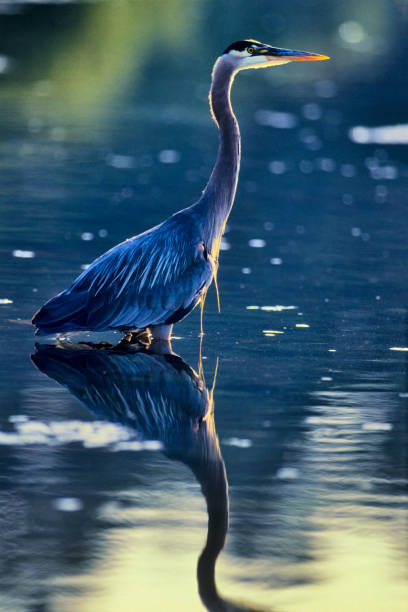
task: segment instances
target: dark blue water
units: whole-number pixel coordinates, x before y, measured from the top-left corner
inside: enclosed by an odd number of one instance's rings
[[[407,245],[406,202],[408,170],[406,144],[396,144],[395,130],[370,128],[404,124],[407,89],[401,70],[406,44],[404,10],[385,3],[355,5],[298,1],[294,13],[276,3],[179,2],[116,6],[112,3],[14,6],[2,14],[0,150],[0,342],[2,358],[0,372],[0,610],[120,611],[193,610],[367,611],[406,610],[407,440]],[[67,286],[93,258],[125,238],[147,229],[196,199],[210,174],[217,145],[217,132],[210,119],[206,100],[212,62],[229,42],[249,35],[280,46],[313,50],[333,56],[332,62],[292,65],[238,75],[232,98],[242,131],[243,155],[239,188],[220,257],[221,314],[212,289],[206,303],[200,373],[200,316],[196,311],[174,329],[173,354],[36,347],[29,318],[44,301]],[[73,336],[75,342],[119,341],[119,335]]]

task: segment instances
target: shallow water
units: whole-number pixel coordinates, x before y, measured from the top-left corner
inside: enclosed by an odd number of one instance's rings
[[[221,314],[217,312],[215,290],[211,290],[205,307],[202,358],[205,380],[199,376],[199,311],[174,328],[173,351],[181,357],[37,348],[29,320],[36,308],[65,286],[97,255],[128,236],[139,233],[195,199],[206,182],[214,158],[218,136],[209,119],[206,98],[211,63],[222,41],[241,37],[248,22],[253,36],[282,45],[313,48],[313,40],[304,38],[302,22],[317,3],[299,3],[293,29],[273,30],[273,24],[291,22],[282,9],[259,1],[257,22],[249,7],[238,10],[229,34],[213,3],[174,3],[178,20],[159,18],[150,6],[138,16],[145,38],[128,33],[129,14],[114,24],[122,36],[108,36],[112,22],[111,4],[26,8],[8,18],[4,56],[11,59],[3,80],[0,155],[0,316],[2,367],[0,371],[0,542],[0,610],[10,610],[191,610],[367,611],[407,609],[407,357],[408,353],[406,221],[407,157],[405,146],[357,142],[351,128],[395,125],[406,122],[401,110],[407,92],[398,63],[405,44],[397,11],[384,21],[377,6],[385,48],[358,52],[334,34],[319,41],[316,50],[334,55],[338,61],[241,74],[233,88],[233,101],[243,136],[243,156],[239,190],[223,243],[219,276]],[[52,53],[17,61],[19,32],[31,32],[33,42],[51,21],[57,38],[45,41]],[[353,28],[320,16],[320,32],[339,31],[346,41],[359,35]],[[81,48],[89,62],[74,69]],[[99,33],[105,41],[103,53],[93,39]],[[75,341],[101,340],[85,333]],[[168,61],[162,64],[154,51],[157,47]],[[114,343],[120,338],[110,333],[103,338]]]

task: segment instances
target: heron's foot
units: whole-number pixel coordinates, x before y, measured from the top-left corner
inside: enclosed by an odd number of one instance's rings
[[[146,329],[134,332],[130,331],[116,344],[114,348],[119,350],[124,349],[128,349],[134,346],[138,346],[142,345],[146,348],[150,343],[149,335]]]

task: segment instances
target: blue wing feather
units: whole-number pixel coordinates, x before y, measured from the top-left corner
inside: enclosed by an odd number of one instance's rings
[[[120,329],[131,328],[142,328],[163,323],[175,317],[180,320],[193,308],[200,296],[200,292],[211,283],[213,272],[212,264],[204,256],[201,249],[197,248],[200,238],[191,218],[187,214],[178,213],[157,227],[117,245],[94,261],[74,282],[69,288],[46,303],[33,318],[33,322],[39,329],[39,333],[54,333],[59,331]]]

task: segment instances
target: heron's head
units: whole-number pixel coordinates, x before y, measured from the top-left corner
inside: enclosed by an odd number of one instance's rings
[[[240,70],[254,68],[261,68],[280,65],[295,61],[326,60],[330,58],[327,56],[308,52],[277,48],[254,40],[248,39],[249,40],[238,41],[230,45],[224,52],[222,57],[226,57],[234,64],[236,71]]]

